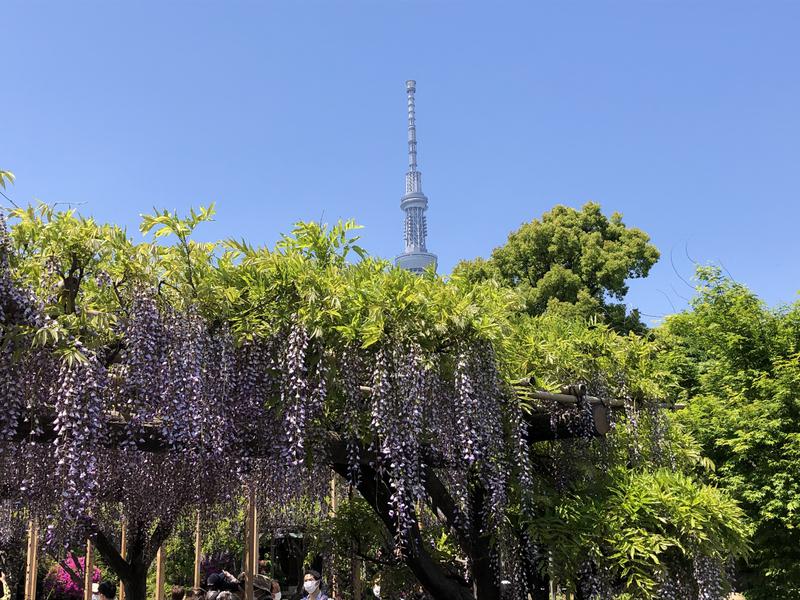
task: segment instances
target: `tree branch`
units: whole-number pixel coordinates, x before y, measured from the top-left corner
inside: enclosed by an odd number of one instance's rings
[[[111,568],[123,581],[131,579],[132,575],[132,570],[130,565],[121,555],[115,546],[105,535],[102,531],[93,526],[93,531],[92,540],[96,548]]]
[[[423,586],[437,599],[458,600],[473,600],[472,590],[462,582],[451,577],[426,551],[418,526],[414,524],[409,531],[405,557],[405,562]],[[390,532],[397,527],[391,511],[391,502],[388,482],[385,475],[381,476],[369,465],[361,465],[361,477],[357,487],[361,495],[369,504]],[[348,461],[331,460],[331,467],[341,476],[347,478],[349,474]],[[343,443],[337,454],[346,456],[346,449]]]
[[[83,578],[78,575],[66,562],[66,560],[59,562],[59,565],[66,571],[70,578],[77,587],[82,588],[84,583]],[[78,557],[70,550],[68,553],[70,558],[72,559],[74,565],[79,566]],[[85,565],[84,568],[85,571]]]
[[[460,523],[464,521],[463,517],[459,519],[461,511],[432,467],[426,465],[425,474],[425,489],[428,495],[429,501],[434,513],[439,512],[443,515],[447,524],[456,534],[459,543],[466,554],[471,554],[473,543],[468,533]]]
[[[145,561],[148,565],[154,559],[158,549],[169,536],[172,532],[173,524],[164,520],[160,520],[153,532],[150,539],[145,557]]]

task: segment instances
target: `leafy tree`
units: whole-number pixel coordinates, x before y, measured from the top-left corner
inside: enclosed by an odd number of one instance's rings
[[[689,408],[680,412],[680,417],[718,468],[708,477],[739,500],[754,525],[753,554],[749,563],[740,568],[748,599],[800,598],[800,420],[800,402],[797,389],[800,382],[800,304],[771,310],[748,289],[726,277],[717,268],[703,267],[698,270],[699,288],[691,310],[669,317],[657,333],[665,347],[663,361],[677,376],[676,394],[683,394]]]
[[[495,249],[488,260],[480,258],[459,263],[453,272],[472,281],[493,279],[519,290],[524,297],[526,313],[533,315],[541,314],[547,310],[586,317],[598,316],[622,331],[642,329],[637,310],[628,315],[623,300],[628,290],[627,279],[645,277],[660,255],[643,231],[625,226],[618,212],[607,218],[596,203],[587,203],[579,210],[559,205],[543,215],[541,219],[526,223],[509,235],[506,244]]]

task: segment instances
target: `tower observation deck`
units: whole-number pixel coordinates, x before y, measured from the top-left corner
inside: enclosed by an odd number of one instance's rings
[[[416,83],[413,79],[406,82],[408,113],[408,170],[405,176],[405,194],[401,197],[400,208],[405,212],[404,223],[404,236],[405,248],[404,252],[396,257],[395,262],[397,266],[413,272],[421,273],[432,264],[436,270],[437,258],[435,254],[428,252],[426,244],[427,232],[426,212],[428,205],[428,200],[422,191],[422,174],[417,168],[417,146],[415,116],[415,99]]]

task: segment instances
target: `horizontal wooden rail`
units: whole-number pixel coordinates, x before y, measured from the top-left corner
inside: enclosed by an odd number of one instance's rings
[[[565,406],[574,405],[584,402],[591,407],[593,435],[605,435],[609,430],[609,410],[625,408],[627,401],[619,399],[603,399],[585,394],[585,386],[569,386],[561,394],[539,390],[524,391],[521,395],[531,399],[557,403]],[[532,411],[525,415],[528,442],[533,442],[574,437],[571,424],[560,419],[551,422],[550,414],[542,407],[533,407]],[[44,409],[19,423],[13,441],[31,440],[39,443],[53,441],[56,437],[54,422],[56,413],[51,409]],[[158,421],[136,424],[135,449],[147,452],[164,452],[176,449],[165,440]],[[110,412],[103,415],[104,428],[103,443],[106,447],[121,447],[128,439],[128,425],[123,414]],[[271,440],[265,437],[251,440],[245,450],[250,457],[268,457],[275,451]],[[659,406],[670,409],[684,408],[682,404],[659,403]],[[513,383],[517,387],[533,385],[528,379]],[[361,386],[362,393],[372,393],[372,387]]]

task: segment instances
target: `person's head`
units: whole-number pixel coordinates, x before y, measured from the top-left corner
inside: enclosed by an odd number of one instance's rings
[[[259,573],[265,575],[269,575],[270,569],[270,562],[266,560],[260,560],[258,564],[258,569]]]
[[[318,571],[311,569],[305,571],[304,578],[304,589],[308,595],[316,592],[320,589],[321,579],[321,575]]]
[[[177,585],[173,585],[171,592],[171,600],[183,600],[184,596],[186,595],[186,591],[184,587]]]
[[[98,595],[101,600],[113,600],[116,596],[116,586],[112,582],[106,581],[102,581],[98,586]]]
[[[220,590],[221,578],[222,580],[220,573],[212,573],[207,579],[207,588],[212,591]]]

